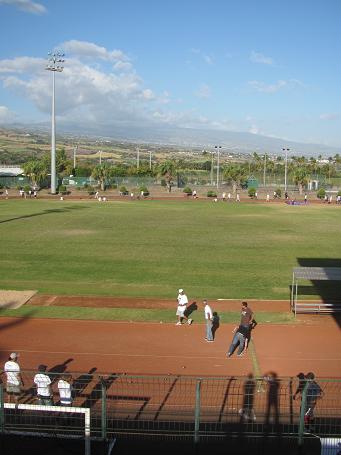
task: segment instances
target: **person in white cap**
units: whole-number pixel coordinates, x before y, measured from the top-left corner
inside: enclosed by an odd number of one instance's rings
[[[178,304],[176,314],[178,321],[175,325],[182,325],[182,321],[183,319],[187,320],[187,323],[190,324],[193,322],[191,318],[190,320],[185,314],[188,302],[188,299],[183,289],[179,289],[178,291],[178,295],[177,300]]]
[[[6,390],[8,397],[9,402],[11,403],[13,397],[16,404],[18,404],[19,398],[22,392],[22,387],[24,384],[21,374],[20,367],[18,363],[18,358],[19,354],[13,351],[10,355],[7,361],[4,366],[4,371],[6,375]]]

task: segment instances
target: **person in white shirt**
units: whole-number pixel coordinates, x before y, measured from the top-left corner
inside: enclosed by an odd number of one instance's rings
[[[46,365],[39,365],[38,369],[38,373],[34,377],[34,382],[37,387],[37,391],[38,403],[41,405],[52,406],[53,404],[51,388],[51,380],[49,376],[45,374],[46,370]]]
[[[185,311],[187,307],[188,301],[188,299],[183,289],[179,289],[178,294],[177,301],[178,303],[176,315],[179,321],[175,324],[178,325],[182,325],[182,321],[183,319],[187,320],[187,323],[190,324],[193,322],[191,318],[190,320],[185,314]]]
[[[24,384],[21,374],[20,367],[17,361],[19,354],[14,352],[10,354],[8,360],[4,366],[4,372],[6,376],[6,390],[8,398],[10,404],[13,396],[15,403],[18,403],[19,399],[22,392],[22,387]]]
[[[63,406],[72,406],[72,393],[71,376],[67,374],[63,374],[61,378],[58,382],[58,387],[60,399],[60,404]]]
[[[206,335],[205,340],[208,342],[214,342],[212,329],[213,327],[213,314],[212,310],[207,301],[208,300],[203,300],[204,309],[204,313],[206,322]]]

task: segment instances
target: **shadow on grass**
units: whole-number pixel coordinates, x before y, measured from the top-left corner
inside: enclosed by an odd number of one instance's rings
[[[40,212],[34,213],[27,215],[23,215],[11,218],[10,218],[0,221],[0,224],[6,223],[22,219],[26,219],[36,217],[52,214],[59,213],[63,213],[75,210],[79,210],[86,209],[86,207],[82,206],[68,206],[70,207],[66,207],[54,209],[50,209],[44,210]]]

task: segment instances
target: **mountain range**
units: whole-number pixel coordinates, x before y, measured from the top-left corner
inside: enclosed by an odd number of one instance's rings
[[[282,139],[244,132],[170,127],[146,127],[126,125],[97,125],[64,123],[60,120],[57,124],[57,134],[73,136],[79,135],[92,138],[113,140],[156,145],[213,150],[215,146],[222,146],[222,151],[240,154],[254,154],[252,153],[278,155],[283,154],[283,148],[290,149],[290,154],[297,156],[318,156],[329,157],[341,152],[341,148],[318,144],[301,143]],[[10,127],[22,129],[49,132],[51,127],[48,123],[30,124],[25,124],[2,125],[9,129]]]

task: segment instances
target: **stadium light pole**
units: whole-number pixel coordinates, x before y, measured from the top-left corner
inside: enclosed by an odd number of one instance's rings
[[[151,171],[152,167],[152,151],[149,151],[149,168]]]
[[[73,154],[73,167],[75,170],[76,166],[76,154],[78,149],[78,145],[77,143],[74,147]]]
[[[63,58],[65,53],[57,52],[52,53],[48,53],[48,63],[45,69],[52,72],[52,98],[51,133],[51,194],[56,194],[56,160],[55,137],[55,73],[63,71],[64,67],[59,64],[65,61]]]
[[[140,155],[139,157],[140,151],[138,146],[137,148],[137,169],[139,169],[139,163]]]
[[[265,152],[264,159],[264,165],[263,180],[263,185],[265,189],[266,183],[266,160],[267,156]]]
[[[219,175],[220,159],[220,151],[222,147],[220,146],[215,146],[215,149],[217,149],[217,190],[219,187]]]
[[[213,186],[213,171],[214,163],[213,159],[214,155],[214,151],[211,151],[211,186]]]
[[[285,153],[285,183],[284,181],[285,193],[287,190],[287,164],[288,152],[291,150],[288,148],[282,148],[282,151],[286,152]]]

